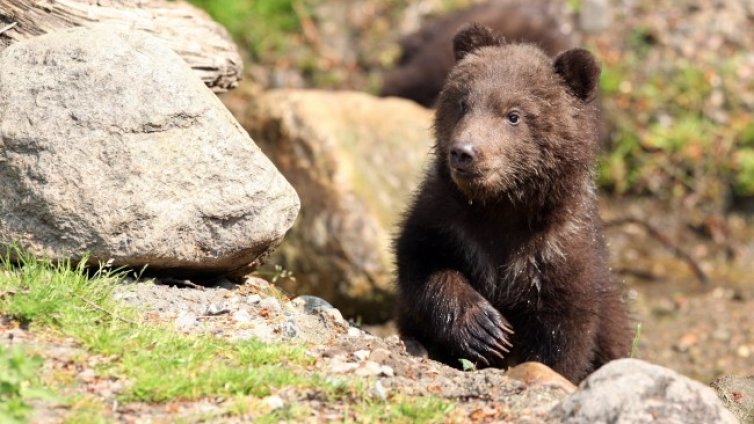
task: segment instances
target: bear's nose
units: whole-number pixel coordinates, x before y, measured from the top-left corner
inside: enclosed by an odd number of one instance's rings
[[[467,170],[477,161],[477,150],[470,144],[459,144],[453,146],[450,151],[450,160],[451,166],[460,170]]]

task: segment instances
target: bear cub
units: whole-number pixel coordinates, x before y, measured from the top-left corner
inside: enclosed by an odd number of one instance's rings
[[[486,27],[474,23],[461,29],[453,40],[456,62],[440,95],[435,120],[435,157],[416,196],[406,213],[395,247],[399,285],[398,326],[402,337],[419,340],[434,358],[458,367],[461,357],[481,367],[507,367],[526,361],[540,361],[576,383],[606,362],[629,354],[631,334],[620,287],[609,278],[606,249],[598,214],[592,170],[598,145],[594,107],[590,104],[596,94],[600,65],[586,49],[570,49],[552,59],[534,45],[507,44]]]

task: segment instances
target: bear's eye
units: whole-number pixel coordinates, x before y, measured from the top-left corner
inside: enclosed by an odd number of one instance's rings
[[[506,118],[507,122],[511,125],[518,125],[521,119],[520,113],[516,111],[512,111],[507,114]]]

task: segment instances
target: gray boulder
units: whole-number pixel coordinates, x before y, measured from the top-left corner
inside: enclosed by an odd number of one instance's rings
[[[550,421],[573,424],[580,423],[588,424],[611,423],[619,424],[656,422],[685,424],[700,423],[737,423],[736,418],[725,408],[712,389],[666,368],[635,359],[622,359],[608,363],[585,380],[577,392],[567,398],[550,412]]]
[[[724,376],[714,381],[711,385],[717,392],[718,395],[725,405],[740,419],[742,423],[750,424],[754,423],[754,376],[743,377],[733,376]]]
[[[122,33],[103,27],[91,29],[75,29],[37,37],[12,45],[0,53],[0,243],[16,243],[33,254],[56,259],[89,256],[93,262],[113,260],[114,264],[163,270],[173,274],[210,275],[243,272],[258,264],[280,241],[297,216],[299,205],[297,194],[217,98],[207,89],[181,58],[160,41],[138,32]]]

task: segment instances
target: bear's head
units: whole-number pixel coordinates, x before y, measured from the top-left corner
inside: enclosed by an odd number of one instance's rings
[[[453,40],[457,63],[451,72],[440,96],[435,121],[437,163],[442,174],[448,176],[467,198],[485,203],[501,200],[538,207],[573,192],[573,186],[589,181],[597,143],[594,122],[594,108],[589,104],[596,95],[600,66],[589,51],[581,49],[568,50],[552,58],[533,45],[507,44],[484,26],[472,24],[460,30]]]

